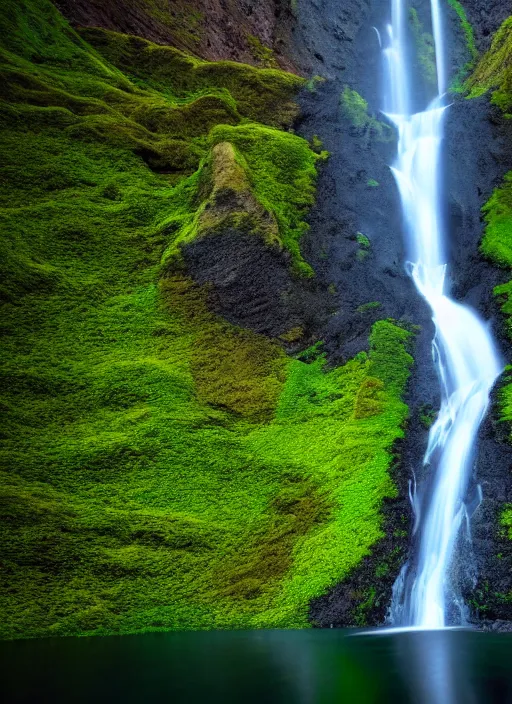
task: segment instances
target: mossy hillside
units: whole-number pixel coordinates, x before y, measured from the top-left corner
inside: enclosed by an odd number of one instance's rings
[[[2,633],[6,638],[33,635],[128,632],[147,629],[306,625],[307,601],[352,568],[380,535],[382,498],[395,492],[386,470],[407,411],[399,397],[411,359],[403,348],[409,334],[390,323],[380,323],[374,332],[370,359],[363,355],[339,369],[327,371],[322,357],[310,364],[288,359],[278,345],[210,315],[204,304],[204,293],[184,276],[166,277],[158,291],[159,262],[165,242],[152,225],[186,189],[170,185],[130,153],[64,139],[61,133],[28,142],[25,134],[12,142],[13,158],[27,170],[24,198],[5,207],[6,230],[28,238],[30,254],[55,274],[51,289],[35,285],[3,307],[2,462]],[[57,191],[41,189],[48,172],[46,159],[58,152],[79,171],[71,177],[65,168]]]
[[[272,108],[277,102],[281,107],[303,80],[280,71],[264,72],[253,67],[221,62],[210,76],[211,65],[169,48],[170,55],[178,57],[171,73],[178,88],[167,85],[163,93],[140,81],[137,86],[103,59],[67,26],[51,4],[24,1],[12,15],[19,18],[19,26],[9,26],[8,46],[13,49],[23,48],[24,56],[33,58],[36,64],[12,53],[5,54],[1,110],[5,121],[16,127],[20,121],[33,131],[49,128],[62,129],[72,138],[128,149],[141,158],[155,171],[165,173],[175,180],[199,167],[219,137],[208,137],[208,132],[219,123],[235,125],[254,113],[249,109],[247,114],[223,84],[222,75],[235,94],[243,96],[244,106],[260,101],[265,120],[274,123]],[[313,202],[316,172],[314,162],[326,154],[315,155],[306,142],[292,134],[285,134],[275,129],[264,131],[262,125],[252,123],[243,126],[236,141],[240,159],[244,159],[244,147],[248,152],[251,186],[263,197],[264,206],[279,223],[281,245],[290,246],[295,269],[311,276],[311,269],[301,258],[298,241],[306,226],[302,220],[306,206]],[[199,204],[189,198],[189,208],[172,210],[167,229],[179,228],[178,218],[182,222],[181,237],[190,238]],[[90,30],[96,39],[105,34],[107,46],[143,43],[144,55],[154,50],[158,54],[168,49],[132,37]],[[160,61],[153,61],[143,72],[149,83],[150,67],[162,68]],[[182,189],[191,191],[200,179],[196,176]],[[39,35],[46,36],[53,49],[49,52]],[[195,74],[198,65],[203,71],[199,79]],[[23,42],[23,29],[31,33]],[[26,13],[30,19],[29,30],[25,25]],[[135,61],[140,57],[136,53],[128,55]],[[55,168],[51,178],[56,179],[59,169]],[[217,77],[221,83],[207,83]]]
[[[303,259],[300,249],[300,241],[308,227],[303,217],[314,202],[318,162],[326,158],[326,152],[316,153],[312,151],[308,142],[292,134],[252,123],[234,126],[218,125],[212,130],[209,137],[212,150],[197,176],[197,208],[193,217],[170,216],[161,223],[161,229],[178,228],[178,233],[165,252],[163,260],[165,267],[171,269],[179,265],[182,247],[197,238],[218,232],[230,224],[240,231],[249,231],[262,238],[267,244],[290,252],[292,268],[300,276],[313,277],[311,266]]]
[[[275,69],[262,69],[229,61],[208,62],[198,59],[171,47],[162,46],[139,38],[99,29],[84,29],[79,33],[109,62],[137,81],[180,99],[185,98],[191,93],[210,92],[213,85],[221,91],[227,91],[235,101],[241,114],[254,121],[284,127],[290,126],[299,111],[294,98],[307,81],[301,77]]]
[[[164,278],[160,295],[156,284],[164,238],[155,236],[153,224],[186,189],[170,185],[129,153],[57,136],[12,141],[13,159],[28,169],[24,187],[27,198],[5,208],[9,231],[29,232],[40,259],[56,273],[52,289],[46,292],[36,287],[3,308],[4,350],[3,533],[3,635],[10,637],[26,635],[127,632],[146,629],[305,625],[308,599],[354,566],[380,534],[380,502],[394,491],[387,474],[394,437],[399,436],[406,409],[398,397],[411,359],[403,349],[408,333],[390,323],[381,323],[375,332],[370,360],[364,354],[343,368],[326,373],[322,358],[311,364],[287,359],[278,345],[213,317],[204,306],[204,295],[185,277]],[[48,175],[46,158],[58,152],[79,171],[71,176],[64,168],[58,190],[29,189]],[[383,372],[381,359],[399,361],[400,374]]]
[[[15,103],[2,102],[2,170],[0,176],[1,238],[6,256],[2,311],[2,411],[0,510],[2,515],[0,593],[2,637],[130,632],[170,628],[306,626],[308,601],[348,574],[381,534],[381,502],[395,491],[388,474],[395,439],[402,436],[407,409],[400,399],[411,362],[407,349],[409,332],[384,320],[373,328],[370,351],[336,369],[328,369],[321,354],[306,361],[289,359],[279,344],[213,316],[205,305],[206,293],[180,272],[161,278],[161,257],[177,228],[160,226],[171,216],[186,221],[195,215],[202,171],[155,169],[133,144],[131,130],[145,129],[116,108],[132,94],[142,99],[148,94],[98,57],[62,20],[53,6],[42,1],[13,3],[11,15],[19,23],[2,35],[9,44],[8,66],[17,70]],[[23,94],[23,75],[43,81],[53,102],[47,108],[41,95]],[[243,140],[229,139],[250,166],[257,163],[256,146],[244,148]],[[193,143],[204,160],[212,145],[201,137]],[[141,132],[153,144],[166,133]],[[151,99],[168,100],[154,90]]]
[[[465,84],[465,88],[469,93],[469,97],[476,97],[492,90],[491,101],[508,115],[512,110],[512,17],[508,17],[502,24],[494,36],[490,48],[480,59]]]

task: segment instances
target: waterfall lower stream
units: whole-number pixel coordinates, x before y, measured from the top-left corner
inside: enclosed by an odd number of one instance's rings
[[[394,626],[433,629],[465,623],[465,609],[454,577],[454,555],[462,526],[469,519],[465,501],[473,465],[473,452],[480,424],[487,409],[490,391],[500,371],[500,364],[488,326],[469,307],[451,300],[448,289],[444,248],[445,234],[442,221],[441,152],[446,81],[440,0],[431,0],[432,26],[435,44],[437,76],[437,94],[423,112],[412,112],[417,93],[412,91],[414,80],[409,59],[407,0],[392,0],[392,20],[383,39],[385,67],[385,114],[398,130],[398,155],[392,168],[400,195],[411,262],[407,266],[417,290],[430,306],[436,332],[431,346],[440,384],[441,404],[437,419],[430,431],[424,462],[429,468],[429,483],[411,492],[416,515],[415,548],[394,586],[390,620]]]

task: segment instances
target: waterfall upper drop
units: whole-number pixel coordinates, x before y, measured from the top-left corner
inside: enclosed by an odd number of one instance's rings
[[[394,586],[390,617],[393,626],[435,629],[464,623],[464,605],[452,578],[454,553],[461,527],[468,517],[464,503],[473,466],[473,454],[479,427],[487,409],[490,391],[501,369],[488,326],[471,309],[450,299],[446,280],[445,239],[442,214],[441,167],[440,153],[445,109],[443,99],[446,88],[445,64],[440,0],[431,0],[432,26],[435,44],[437,79],[437,95],[424,111],[413,113],[412,79],[408,57],[407,26],[408,0],[392,0],[392,22],[383,41],[385,68],[385,98],[384,111],[398,129],[398,154],[392,169],[399,190],[411,260],[409,270],[416,287],[431,308],[436,333],[432,344],[433,356],[440,384],[441,405],[437,419],[430,432],[423,464],[429,466],[432,487],[421,496],[414,492],[413,502],[416,512],[416,539],[415,553],[404,567]]]

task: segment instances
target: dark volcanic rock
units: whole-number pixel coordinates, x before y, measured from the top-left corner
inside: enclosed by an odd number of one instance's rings
[[[290,273],[290,260],[284,253],[268,247],[258,236],[227,227],[217,234],[198,239],[184,248],[183,254],[187,270],[195,281],[209,286],[209,306],[231,322],[270,336],[279,336],[295,328],[302,328],[302,337],[307,338],[313,324],[318,318],[318,298],[312,291],[308,291],[304,280],[299,280]]]

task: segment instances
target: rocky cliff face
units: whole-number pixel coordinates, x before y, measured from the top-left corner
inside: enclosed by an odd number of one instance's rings
[[[268,67],[279,66],[289,70],[294,68],[288,50],[294,17],[291,3],[287,0],[109,0],[56,0],[56,5],[74,25],[85,27],[100,27],[142,37],[160,44],[172,45],[209,60],[228,59]]]
[[[508,0],[464,0],[461,4],[466,12],[469,21],[474,30],[477,47],[480,51],[486,51],[489,47],[493,36],[503,21],[512,14],[512,3]]]

